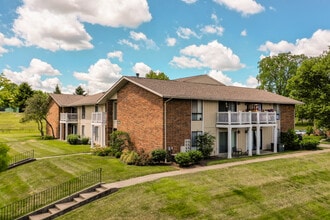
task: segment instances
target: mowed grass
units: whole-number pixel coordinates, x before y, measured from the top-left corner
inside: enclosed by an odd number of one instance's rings
[[[41,140],[40,135],[36,129],[29,130],[26,126],[31,126],[27,124],[18,123],[23,114],[11,113],[0,113],[1,130],[6,123],[11,123],[10,129],[0,131],[0,142],[6,143],[10,147],[9,156],[26,151],[34,150],[36,158],[44,158],[0,173],[0,207],[22,199],[28,196],[64,182],[98,168],[103,168],[103,182],[111,182],[154,173],[170,171],[176,169],[170,166],[147,166],[143,167],[129,166],[116,159],[108,157],[99,157],[88,154],[82,155],[76,155],[79,153],[90,152],[90,146],[86,145],[69,145],[66,141],[52,140]],[[23,131],[17,131],[18,126]],[[2,120],[2,119],[7,120],[5,124]]]
[[[43,157],[61,155],[79,153],[90,152],[90,147],[87,145],[69,145],[66,141],[52,140],[41,140],[40,134],[37,128],[37,124],[33,121],[25,123],[20,123],[21,118],[23,117],[23,113],[14,113],[0,112],[0,142],[6,143],[10,148],[9,155],[11,156],[27,151],[34,150],[36,158]]]
[[[91,155],[76,155],[74,156],[65,156],[39,160],[0,173],[0,207],[24,198],[30,195],[69,180],[82,174],[98,168],[102,168],[102,182],[113,182],[130,178],[155,173],[176,170],[170,166],[131,166],[124,164],[117,159],[108,157],[102,157]]]
[[[96,219],[196,219],[330,219],[330,152],[288,159],[282,159],[209,171],[204,172],[161,179],[157,181],[124,188],[109,196],[91,203],[58,218],[62,220],[71,219],[91,220]]]

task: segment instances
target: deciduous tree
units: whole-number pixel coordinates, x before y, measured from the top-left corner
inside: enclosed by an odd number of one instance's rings
[[[161,72],[157,73],[151,70],[150,71],[150,72],[146,74],[146,78],[155,79],[165,80],[169,80],[169,78],[165,73]]]
[[[330,129],[330,49],[318,57],[310,58],[304,61],[297,71],[297,74],[290,79],[288,83],[288,86],[291,91],[290,95],[294,98],[300,100],[306,104],[298,106],[297,112],[300,119],[309,119],[313,121],[316,127]]]
[[[26,107],[24,112],[24,116],[22,120],[22,122],[31,121],[35,121],[38,125],[38,129],[42,137],[44,137],[44,133],[43,124],[44,120],[50,127],[52,132],[52,136],[55,137],[54,134],[54,130],[52,126],[47,119],[48,109],[48,104],[49,100],[47,94],[40,91],[36,91],[35,94],[26,101]]]
[[[259,72],[257,78],[260,84],[258,87],[260,89],[264,89],[271,92],[288,97],[290,92],[287,86],[287,81],[296,74],[297,69],[306,58],[304,55],[293,55],[289,53],[282,53],[275,56],[271,56],[263,58],[258,64]]]
[[[18,86],[14,83],[13,83],[2,74],[0,74],[0,107],[10,107],[15,108],[15,96]]]

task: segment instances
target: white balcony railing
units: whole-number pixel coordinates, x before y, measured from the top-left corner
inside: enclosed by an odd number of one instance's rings
[[[230,112],[218,112],[217,115],[217,124],[235,125],[254,124],[276,124],[276,112],[234,112],[228,111]]]
[[[65,123],[77,123],[78,119],[78,114],[76,113],[60,113],[60,122]]]
[[[93,112],[92,115],[92,123],[95,124],[102,124],[106,123],[107,117],[107,116],[106,112]]]

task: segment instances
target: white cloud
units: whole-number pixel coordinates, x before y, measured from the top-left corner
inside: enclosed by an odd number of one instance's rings
[[[190,39],[191,36],[198,38],[200,37],[193,31],[189,28],[187,28],[179,27],[176,33],[177,33],[177,35],[181,38],[186,39]]]
[[[201,67],[209,68],[215,70],[225,71],[232,70],[237,70],[244,67],[244,64],[241,64],[238,56],[233,53],[231,49],[226,47],[220,43],[219,44],[216,40],[211,42],[206,45],[199,45],[201,46],[192,45],[185,48],[180,51],[181,57],[175,57],[170,61],[171,65],[176,66],[180,68],[203,68]]]
[[[147,38],[147,37],[144,33],[140,32],[130,31],[130,38],[136,41],[140,41],[144,42],[147,49],[158,49],[158,48],[155,42],[151,39]]]
[[[126,45],[133,48],[135,50],[139,50],[139,48],[140,50],[139,45],[133,43],[126,39],[122,39],[117,42],[121,45]]]
[[[6,53],[9,51],[4,47],[7,46],[16,46],[18,47],[22,45],[22,43],[19,39],[15,37],[7,38],[0,32],[0,56],[1,58],[2,54]]]
[[[216,34],[220,36],[222,36],[224,31],[224,28],[221,26],[211,25],[207,25],[205,26],[200,30],[204,33],[209,34]]]
[[[118,58],[118,59],[121,63],[123,60],[123,55],[122,51],[112,51],[114,52],[109,52],[107,55],[108,58]]]
[[[258,82],[256,78],[252,76],[249,76],[247,80],[246,79],[246,84],[244,84],[237,82],[233,82],[231,78],[224,74],[220,71],[214,70],[212,70],[207,74],[211,77],[228,86],[234,86],[243,87],[256,88],[258,84]]]
[[[166,40],[167,46],[171,46],[169,47],[175,46],[177,41],[176,38],[172,38],[168,37]]]
[[[114,1],[100,0],[96,3],[92,1],[77,0],[67,1],[47,0],[49,1],[39,0],[24,0],[22,6],[17,9],[18,17],[14,22],[13,29],[16,35],[25,40],[25,44],[29,46],[35,46],[53,51],[62,50],[80,50],[94,48],[90,42],[92,38],[85,29],[84,22],[106,26],[115,27],[136,27],[143,23],[151,20],[151,16],[148,4],[146,0],[125,1],[115,0]]]
[[[55,69],[49,64],[45,62],[35,58],[30,61],[29,67],[21,67],[22,70],[20,72],[16,72],[9,69],[3,69],[4,76],[9,79],[16,84],[20,84],[26,82],[35,90],[40,90],[48,92],[54,91],[56,84],[60,85],[61,83],[59,79],[55,77],[48,78],[47,76],[56,76],[61,75],[59,70]]]
[[[216,14],[214,13],[211,14],[211,19],[215,21],[214,22],[218,23],[218,18]]]
[[[110,88],[112,84],[113,84],[122,76],[121,73],[121,69],[117,64],[113,64],[107,59],[99,59],[96,63],[90,66],[87,73],[78,72],[74,72],[74,78],[75,76],[78,80],[85,81],[88,83],[86,87],[89,93],[91,94],[104,91]]]
[[[265,10],[264,7],[253,0],[238,0],[240,1],[234,0],[212,0],[215,2],[221,5],[224,5],[230,9],[238,12],[245,16],[256,14],[261,12]]]
[[[255,78],[257,77],[249,76],[247,80],[246,81],[247,85],[246,83],[247,87],[253,88],[256,88],[258,85],[259,84],[257,79]]]
[[[280,54],[278,53],[290,52],[293,54],[304,54],[308,56],[317,56],[323,53],[323,51],[327,50],[330,44],[330,30],[320,30],[320,29],[315,32],[314,33],[311,38],[307,38],[297,39],[295,43],[290,43],[286,41],[283,40],[277,43],[275,43],[268,41],[264,44],[259,47],[260,51],[269,53],[270,56]]]
[[[184,2],[188,4],[192,4],[198,1],[199,0],[181,0]]]
[[[241,31],[240,35],[245,37],[246,35],[247,37],[247,30],[245,29]]]
[[[150,67],[142,62],[139,62],[135,64],[132,69],[134,72],[135,73],[140,73],[138,74],[142,77],[145,77],[146,74],[150,72],[151,69],[152,71],[151,67]]]

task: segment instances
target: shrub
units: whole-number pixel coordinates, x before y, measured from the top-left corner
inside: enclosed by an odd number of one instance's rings
[[[203,156],[202,152],[198,151],[189,151],[188,153],[191,159],[191,160],[194,164],[198,164],[203,158]]]
[[[310,135],[313,134],[314,131],[312,127],[310,126],[309,125],[306,129],[306,134]]]
[[[121,161],[129,165],[131,165],[136,164],[139,158],[139,156],[137,152],[133,151],[126,150],[128,151],[123,151],[123,152],[120,158]]]
[[[110,149],[111,148],[107,147],[94,146],[91,150],[92,154],[98,156],[109,156],[110,154]]]
[[[150,164],[152,159],[150,155],[149,153],[148,155],[147,151],[146,153],[144,149],[140,149],[142,150],[137,151],[138,157],[136,162],[135,165],[142,166],[144,166]]]
[[[126,148],[130,150],[133,150],[132,144],[128,133],[127,132],[119,131],[115,131],[110,134],[110,142],[111,152],[113,156],[116,155],[117,152],[121,152]]]
[[[320,142],[314,139],[304,139],[301,141],[301,145],[303,149],[308,150],[316,150],[319,143]]]
[[[82,139],[81,137],[81,142],[80,140],[81,144],[86,145],[88,145],[89,141],[89,138],[87,137],[83,137]]]
[[[53,140],[54,138],[54,137],[50,135],[46,135],[41,138],[44,140]]]
[[[182,167],[191,165],[192,161],[190,156],[188,152],[181,152],[177,154],[176,153],[175,160],[177,164],[178,162],[179,166],[183,166]]]
[[[166,153],[167,154],[165,150],[163,149],[157,149],[155,150],[154,150],[151,152],[152,160],[157,163],[159,163],[163,161],[165,161],[166,157]]]
[[[297,135],[293,129],[291,129],[287,132],[282,132],[281,135],[281,144],[282,142],[285,146],[285,150],[299,150],[300,148],[300,143],[298,135]]]
[[[72,145],[75,145],[79,143],[79,135],[73,134],[71,134],[67,136],[67,142]]]
[[[5,144],[4,143],[0,143],[0,172],[6,170],[8,167],[9,159],[10,159],[7,153],[9,151],[9,147]]]
[[[196,138],[197,149],[202,153],[204,159],[210,157],[211,153],[213,150],[213,146],[215,139],[216,138],[208,133],[203,133],[205,134],[199,135]]]

